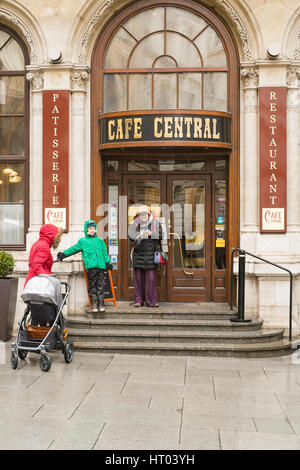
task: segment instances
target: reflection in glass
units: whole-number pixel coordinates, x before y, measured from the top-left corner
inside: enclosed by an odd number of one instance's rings
[[[105,63],[105,68],[127,68],[129,55],[136,42],[123,28],[120,28],[114,36],[109,46],[106,54]]]
[[[154,68],[176,68],[177,66],[177,64],[174,58],[173,58],[169,56],[165,55],[156,59],[153,65]]]
[[[205,67],[227,67],[227,62],[226,55],[224,50],[223,45],[219,37],[212,27],[208,27],[195,39],[195,43],[199,49],[203,58]]]
[[[7,114],[5,115],[14,114],[24,114],[24,77],[7,77],[0,77],[0,114]]]
[[[24,155],[24,117],[0,117],[0,155]]]
[[[227,73],[219,72],[214,73],[203,73],[204,87],[204,100],[203,109],[208,110],[212,110],[228,112],[227,101]]]
[[[171,74],[167,73],[161,73],[159,74],[154,74],[154,109],[176,109],[177,105],[177,76],[175,73]]]
[[[130,33],[133,36],[139,41],[140,40],[147,35],[156,31],[164,29],[164,10],[161,6],[157,8],[149,9],[139,13],[127,21],[124,26]]]
[[[0,203],[6,203],[10,202],[17,203],[24,203],[24,163],[0,163]]]
[[[167,46],[166,50],[167,54],[174,57],[179,67],[202,67],[201,58],[194,44],[186,38],[180,35],[181,34],[166,32],[166,40]]]
[[[0,71],[24,70],[25,66],[24,57],[21,47],[13,37],[10,37],[10,39],[3,43],[1,47],[0,54]]]
[[[179,76],[179,109],[202,109],[202,73],[180,73]]]
[[[205,20],[194,13],[187,10],[181,9],[174,7],[167,7],[167,29],[171,30],[176,31],[186,36],[190,39],[193,39],[207,24]]]
[[[127,78],[126,74],[106,74],[104,77],[104,112],[123,111],[127,109],[127,103],[126,99],[127,93],[126,91],[127,87]]]
[[[146,37],[140,42],[134,50],[131,57],[129,65],[130,68],[151,68],[156,58],[164,54],[164,33],[156,33]]]
[[[194,161],[190,162],[186,161],[183,162],[166,160],[166,161],[161,160],[159,161],[148,162],[138,161],[134,161],[128,162],[128,171],[137,171],[141,172],[156,171],[190,171],[204,170],[206,165],[206,161]]]
[[[216,180],[215,183],[215,257],[216,269],[226,269],[226,180]]]
[[[117,172],[119,167],[119,162],[117,159],[116,161],[112,160],[108,160],[107,163],[107,170],[110,171]]]
[[[24,243],[24,204],[6,204],[0,203],[0,245],[19,245]]]
[[[129,86],[129,110],[146,109],[152,109],[152,74],[128,74]]]
[[[205,267],[205,182],[200,180],[196,181],[186,180],[173,180],[173,204],[175,209],[173,219],[174,232],[178,232],[181,227],[181,233],[178,233],[182,240],[174,240],[173,247],[173,266],[176,270],[181,268],[181,260],[179,242],[181,245],[185,269],[186,268],[200,269]]]

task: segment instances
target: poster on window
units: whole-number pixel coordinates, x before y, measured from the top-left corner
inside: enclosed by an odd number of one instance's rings
[[[69,172],[69,90],[47,90],[43,92],[43,211],[44,223],[49,223],[62,228],[66,231],[68,230]]]

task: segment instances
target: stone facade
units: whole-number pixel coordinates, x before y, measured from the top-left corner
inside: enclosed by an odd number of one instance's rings
[[[240,247],[292,270],[294,277],[294,292],[293,307],[295,331],[300,331],[300,299],[298,294],[300,281],[300,206],[300,167],[298,162],[300,155],[300,1],[291,0],[202,0],[203,4],[213,8],[230,27],[239,51],[240,65]],[[56,88],[70,90],[70,231],[64,236],[61,248],[69,246],[81,236],[83,223],[90,215],[90,81],[92,54],[96,39],[106,21],[119,9],[130,2],[126,0],[26,0],[3,0],[0,5],[0,22],[13,28],[25,42],[30,56],[30,64],[27,68],[27,78],[30,84],[30,221],[26,252],[15,251],[16,272],[20,279],[19,288],[21,292],[27,269],[28,253],[42,222],[42,91]],[[287,234],[259,234],[259,156],[258,89],[265,86],[287,87],[287,179],[288,183],[287,206]],[[275,269],[249,258],[247,264],[246,308],[248,315],[262,317],[267,325],[288,325],[288,279]],[[86,305],[85,288],[80,257],[74,257],[73,261],[55,265],[55,270],[65,280],[71,282],[72,290],[68,308],[70,313],[81,313]],[[280,45],[280,55],[275,59],[269,59],[267,52],[269,45],[275,43]],[[51,57],[60,51],[63,59],[60,63],[51,63]],[[17,320],[22,313],[23,304],[19,301]]]

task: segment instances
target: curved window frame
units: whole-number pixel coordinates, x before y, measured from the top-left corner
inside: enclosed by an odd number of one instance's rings
[[[18,154],[6,155],[0,155],[0,161],[1,167],[3,164],[8,165],[20,164],[24,166],[23,176],[24,182],[24,198],[23,202],[24,210],[23,212],[24,216],[23,224],[24,222],[23,238],[22,242],[18,244],[2,244],[0,238],[0,250],[8,250],[21,251],[26,248],[26,235],[28,231],[29,221],[29,84],[26,78],[26,67],[30,62],[28,51],[23,41],[14,30],[5,25],[0,23],[0,29],[11,36],[18,44],[23,52],[24,60],[24,70],[8,70],[0,71],[0,77],[24,77],[24,116],[23,114],[24,122],[24,150],[22,155]],[[7,202],[8,205],[12,205],[16,203]],[[0,200],[0,204],[6,202]]]
[[[155,105],[155,78],[156,74],[164,74],[171,73],[176,74],[176,106],[171,106],[163,109],[189,109],[187,106],[181,107],[181,88],[180,83],[185,74],[190,73],[190,78],[195,74],[201,74],[201,91],[198,99],[201,106],[194,108],[203,110],[228,111],[229,104],[228,84],[229,58],[222,37],[218,32],[212,23],[195,11],[192,12],[201,19],[205,19],[206,23],[192,39],[182,32],[167,28],[167,8],[172,6],[182,10],[191,11],[191,10],[181,5],[172,5],[164,4],[159,6],[164,10],[164,29],[158,29],[146,34],[138,39],[126,28],[126,23],[131,19],[148,10],[152,10],[155,5],[150,5],[139,10],[129,17],[128,17],[116,28],[106,44],[103,56],[103,72],[105,81],[102,100],[103,104],[102,110],[107,113],[117,111],[106,104],[106,85],[111,78],[119,89],[119,93],[122,98],[118,111],[127,111],[147,109],[161,109]],[[195,42],[208,28],[212,28],[222,44],[224,53],[226,58],[226,67],[209,67],[204,65],[204,61],[201,51]],[[175,34],[180,36],[191,44],[195,49],[198,56],[201,66],[185,67],[179,67],[176,58],[167,53],[167,40],[168,34]],[[205,91],[205,85],[207,81],[208,74],[221,73],[226,74],[227,92],[226,109],[222,108],[218,109],[207,105],[209,98],[206,102]],[[127,64],[126,68],[121,67],[117,68],[106,67],[105,63],[108,55],[110,47],[113,43],[114,39],[119,31],[122,31],[129,36],[135,43],[131,49],[127,57]],[[148,39],[159,34],[164,36],[163,54],[158,54],[152,62],[152,67],[141,66],[143,67],[132,66],[131,63],[135,52],[142,43]],[[129,83],[131,74],[151,75],[151,103],[145,108],[130,105],[131,101],[131,93]],[[159,58],[164,56],[172,58],[176,65],[173,67],[155,67],[155,63]],[[111,93],[115,100],[116,94],[114,89]]]

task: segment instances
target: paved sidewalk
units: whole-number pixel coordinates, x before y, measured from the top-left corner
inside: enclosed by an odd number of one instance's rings
[[[51,353],[52,367],[48,373],[43,373],[39,366],[39,356],[33,355],[20,363],[16,372],[10,368],[10,351],[7,343],[7,364],[0,365],[0,449],[66,449],[145,450],[162,449],[169,450],[222,449],[300,449],[300,365],[293,355],[271,359],[231,359],[196,357],[149,356],[76,353],[72,363],[68,366],[59,352]]]

